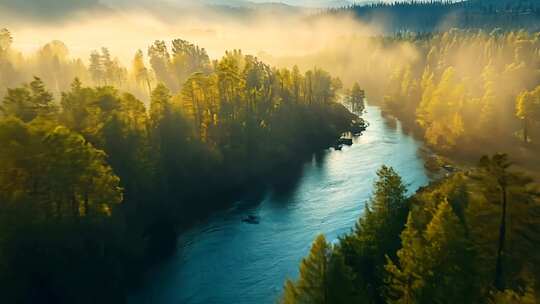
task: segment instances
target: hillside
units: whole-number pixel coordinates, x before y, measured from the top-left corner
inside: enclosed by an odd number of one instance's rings
[[[467,28],[479,28],[488,30],[500,27],[511,29],[521,29],[536,30],[540,28],[540,2],[528,0],[511,1],[507,0],[472,0],[459,2],[441,1],[429,2],[409,1],[390,3],[381,3],[362,5],[355,5],[329,10],[327,14],[351,14],[364,22],[379,25],[387,32],[412,31],[417,32],[440,31],[454,27]]]

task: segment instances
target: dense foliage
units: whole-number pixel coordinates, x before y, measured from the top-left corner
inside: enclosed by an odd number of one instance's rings
[[[303,58],[293,58],[303,67],[316,62],[351,85],[350,80],[358,81],[366,91],[370,102],[381,105],[384,111],[402,122],[405,129],[414,131],[433,149],[451,156],[468,158],[473,162],[482,154],[504,151],[509,152],[519,165],[530,165],[538,171],[540,131],[538,87],[540,83],[538,68],[540,61],[540,42],[538,33],[523,31],[506,31],[498,29],[492,31],[452,29],[441,33],[402,33],[391,36],[355,37],[342,39],[343,47],[329,48],[314,55]],[[282,61],[288,64],[292,63],[292,58]],[[356,56],[357,52],[368,56]]]
[[[60,41],[49,42],[28,58],[13,48],[13,37],[6,28],[0,32],[0,211],[0,283],[3,299],[16,303],[85,303],[124,302],[129,279],[137,276],[142,264],[174,249],[177,232],[199,217],[226,204],[231,196],[253,183],[268,184],[291,173],[306,156],[333,143],[342,132],[350,129],[355,116],[336,102],[342,82],[321,69],[277,69],[237,50],[228,52],[219,60],[211,61],[206,50],[181,39],[155,42],[145,52],[137,50],[128,69],[105,48],[92,52],[88,61],[70,58],[68,48]],[[332,244],[322,236],[317,237],[308,256],[301,262],[299,280],[285,282],[283,303],[536,303],[540,289],[539,226],[540,203],[531,178],[513,169],[505,154],[495,154],[468,171],[458,171],[407,197],[405,184],[392,168],[380,168],[372,197],[353,231]],[[302,58],[311,67],[315,62],[342,76],[349,85],[358,80],[383,110],[401,121],[404,128],[422,137],[431,149],[452,158],[476,159],[483,154],[501,150],[510,151],[519,166],[535,173],[540,171],[540,37],[538,33],[540,8],[535,0],[474,0],[457,2],[402,2],[347,7],[322,14],[352,13],[370,24],[385,18],[387,29],[396,35],[341,38],[340,45]],[[357,83],[345,95],[345,101],[357,112],[363,112],[365,93]],[[449,29],[454,26],[476,28],[467,30]]]
[[[538,30],[540,26],[540,5],[537,1],[529,0],[476,0],[454,1],[449,0],[439,1],[413,1],[376,2],[369,4],[357,4],[341,8],[330,9],[326,14],[338,15],[343,14],[352,14],[363,22],[379,24],[388,32],[401,32],[405,31],[420,32],[431,32],[441,30],[447,30],[452,27],[467,28],[481,28],[490,30],[497,27],[512,29],[526,28],[532,30]]]
[[[290,303],[536,303],[539,297],[538,274],[539,207],[538,192],[531,178],[519,170],[537,175],[539,171],[539,100],[538,95],[540,52],[538,33],[521,30],[501,30],[457,29],[428,33],[413,33],[405,30],[392,36],[353,37],[341,39],[346,47],[329,48],[302,60],[306,62],[319,62],[336,74],[361,81],[371,101],[381,106],[389,119],[397,118],[405,130],[422,137],[431,150],[454,160],[475,162],[480,155],[497,151],[509,151],[516,163],[513,167],[504,153],[482,158],[478,165],[466,171],[459,171],[418,191],[413,197],[398,200],[401,206],[394,215],[376,207],[382,193],[388,198],[396,197],[403,185],[398,181],[390,188],[384,187],[397,177],[387,168],[381,169],[373,198],[355,229],[336,243],[322,246],[323,237],[317,238],[310,254],[301,265],[299,280],[286,282],[282,302]],[[333,280],[328,270],[319,272],[315,279],[312,262],[319,254],[319,248],[325,248],[326,266],[342,259],[341,276]],[[472,5],[472,1],[457,4],[443,3],[374,4],[363,11],[433,6],[444,7]],[[492,1],[494,11],[505,10],[531,14],[535,11],[525,6],[518,8],[520,1],[508,2],[501,8],[496,1]],[[306,282],[321,282],[323,287],[312,284],[306,288]],[[426,21],[415,13],[410,15],[420,21]],[[370,55],[354,57],[353,52]],[[318,298],[308,298],[318,292]]]
[[[424,56],[414,65],[407,64],[394,70],[383,101],[384,108],[403,122],[405,126],[416,131],[421,135],[431,147],[453,157],[476,158],[480,154],[493,151],[509,151],[520,165],[532,165],[531,169],[537,169],[540,134],[537,130],[540,125],[539,115],[540,107],[537,87],[540,81],[537,67],[540,61],[540,43],[537,35],[522,31],[504,33],[500,31],[490,32],[453,30],[445,33],[420,37],[404,37],[397,39],[413,45]]]
[[[149,49],[151,68],[146,68],[142,52],[136,54],[133,71],[127,72],[105,49],[92,53],[88,68],[79,61],[65,61],[61,55],[67,52],[59,41],[46,46],[39,54],[49,52],[51,66],[42,69],[25,65],[23,58],[17,65],[15,52],[10,49],[11,35],[3,29],[0,42],[0,83],[7,86],[0,108],[0,262],[0,285],[5,303],[124,303],[129,280],[141,271],[144,263],[167,253],[175,247],[177,233],[196,219],[227,204],[230,193],[239,193],[250,185],[270,183],[284,175],[316,150],[332,145],[342,132],[347,131],[356,116],[336,102],[341,83],[320,68],[302,73],[298,70],[276,69],[238,51],[227,52],[221,60],[211,62],[203,49],[181,40],[173,40],[171,56],[166,43],[157,41]],[[27,68],[44,76],[21,86],[10,87]],[[97,86],[86,86],[78,77],[66,88],[70,69],[79,69],[91,77],[85,79]],[[124,88],[136,85],[139,94],[150,93],[147,105],[130,93],[121,93],[114,85]],[[38,56],[36,67],[48,61]],[[53,85],[54,92],[48,91],[48,85]]]
[[[374,193],[355,229],[349,234],[344,236],[334,245],[328,244],[322,235],[316,239],[308,257],[302,261],[298,282],[286,281],[282,303],[536,303],[538,298],[539,264],[538,257],[540,193],[531,183],[531,179],[519,172],[511,170],[506,155],[497,154],[492,157],[483,157],[478,166],[468,171],[457,172],[422,189],[410,198],[405,197],[405,187],[399,176],[391,168],[383,167],[378,172],[379,178],[374,185]]]

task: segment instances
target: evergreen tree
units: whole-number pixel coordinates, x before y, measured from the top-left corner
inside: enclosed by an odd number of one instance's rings
[[[33,81],[19,88],[9,89],[4,99],[1,109],[5,115],[12,115],[19,118],[24,121],[28,122],[39,116],[48,117],[54,116],[57,112],[57,108],[53,102],[53,97],[51,93],[47,91],[41,79],[35,76]]]
[[[319,235],[315,240],[310,251],[309,256],[303,259],[300,266],[300,278],[295,282],[288,280],[286,281],[282,303],[293,304],[309,303],[318,304],[330,304],[351,303],[358,299],[353,284],[353,274],[349,267],[345,265],[344,259],[340,252],[327,243],[323,235]]]
[[[97,51],[93,51],[90,55],[90,61],[88,69],[94,84],[98,85],[102,85],[104,82],[105,77],[105,73],[103,63],[101,59],[101,55]]]
[[[439,204],[436,212],[423,233],[419,232],[414,223],[413,217],[409,215],[408,223],[402,234],[402,246],[397,255],[399,263],[397,266],[389,257],[386,266],[388,287],[387,292],[387,303],[472,303],[474,292],[477,292],[472,284],[474,276],[473,258],[463,225],[453,211],[449,203],[445,200]]]
[[[365,94],[364,90],[361,89],[358,83],[355,83],[352,88],[351,90],[346,97],[346,101],[351,105],[352,109],[353,112],[358,113],[362,113],[364,110],[365,106],[364,102],[365,98]]]
[[[446,199],[439,204],[437,212],[433,217],[426,228],[424,235],[427,245],[425,248],[426,252],[425,256],[430,269],[427,273],[425,280],[429,282],[427,289],[427,300],[434,302],[467,303],[474,302],[473,296],[475,292],[474,281],[475,272],[473,251],[471,253],[471,244],[467,237],[465,228]]]
[[[516,116],[523,121],[523,141],[527,144],[529,141],[530,129],[530,125],[536,123],[540,122],[540,86],[531,92],[523,92],[517,97],[516,102]]]
[[[299,303],[309,303],[318,304],[329,303],[328,290],[328,264],[331,253],[331,248],[323,235],[319,235],[315,240],[310,251],[309,256],[303,259],[300,266],[300,277],[296,283],[286,282],[286,288],[293,288],[294,291],[285,291],[285,296],[294,296],[291,298],[284,298],[283,302],[288,304]]]
[[[177,83],[174,81],[170,71],[171,62],[170,61],[170,54],[167,47],[166,43],[163,41],[155,41],[153,45],[149,47],[148,51],[148,55],[151,66],[154,73],[157,81],[162,83],[172,90],[177,90]]]
[[[494,185],[499,192],[501,209],[497,248],[497,256],[495,272],[494,286],[500,291],[504,290],[506,285],[505,270],[505,263],[507,232],[507,216],[509,205],[508,197],[509,189],[513,187],[519,187],[522,189],[533,181],[530,178],[521,174],[510,172],[508,168],[512,165],[508,159],[508,155],[504,154],[496,154],[491,157],[487,156],[483,156],[479,162],[479,166],[484,173],[483,178],[489,189],[493,189]]]
[[[172,41],[171,63],[175,73],[175,76],[178,82],[179,86],[182,86],[187,79],[194,73],[201,73],[206,74],[210,72],[211,68],[209,56],[207,55],[206,50],[181,39],[176,39]]]
[[[7,52],[13,42],[13,38],[10,32],[7,28],[4,28],[0,29],[0,55],[3,55],[3,53]]]
[[[347,263],[354,271],[357,281],[357,286],[361,287],[362,293],[367,293],[370,302],[382,303],[381,289],[384,284],[384,267],[386,255],[394,256],[400,245],[399,236],[405,223],[408,210],[405,187],[400,176],[390,167],[382,166],[377,173],[378,178],[374,184],[374,195],[366,207],[363,215],[358,221],[353,235],[347,236],[341,240],[341,245]]]
[[[421,296],[421,290],[425,286],[423,265],[424,257],[423,247],[426,245],[420,233],[415,226],[414,220],[411,213],[409,214],[405,228],[401,234],[401,238],[402,248],[397,253],[399,263],[397,266],[393,260],[387,257],[387,263],[385,267],[387,274],[387,288],[385,292],[387,296],[386,302],[391,303],[407,304],[418,303]]]
[[[137,83],[140,87],[146,86],[148,90],[148,94],[151,95],[152,89],[150,79],[150,74],[144,62],[144,56],[142,50],[138,50],[136,53],[132,63],[132,67],[134,76]]]

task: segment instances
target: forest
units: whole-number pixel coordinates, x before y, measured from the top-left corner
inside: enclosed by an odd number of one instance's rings
[[[375,2],[371,4],[360,3],[338,8],[332,8],[322,14],[351,14],[363,22],[368,23],[375,23],[379,25],[388,33],[392,33],[408,31],[425,33],[448,30],[454,27],[459,28],[493,29],[495,27],[503,27],[507,29],[519,29],[538,30],[540,26],[539,18],[540,12],[540,6],[537,1],[527,0],[483,0],[449,1],[412,1]]]
[[[294,56],[279,58],[267,57],[268,61],[277,64],[288,65],[295,61],[302,70],[315,62],[331,73],[340,77],[346,86],[358,82],[366,92],[369,102],[381,106],[389,120],[399,120],[407,131],[424,140],[427,146],[441,155],[459,162],[475,164],[480,156],[502,151],[511,155],[516,166],[536,176],[539,169],[539,153],[540,100],[537,95],[540,82],[538,67],[540,60],[540,42],[538,33],[524,30],[505,30],[498,28],[488,31],[477,29],[454,29],[442,32],[430,33],[401,32],[393,35],[359,36],[340,39],[342,46],[334,46],[307,56]],[[370,56],[355,56],[355,53],[364,53]]]
[[[301,261],[299,278],[295,281],[287,280],[280,303],[511,303],[537,303],[539,277],[538,260],[540,193],[532,178],[518,171],[510,169],[511,160],[504,153],[481,158],[477,166],[431,183],[410,197],[406,197],[406,186],[399,175],[390,167],[384,166],[378,170],[372,198],[366,206],[354,229],[334,243],[329,243],[322,234],[316,238],[308,256]]]
[[[5,90],[0,109],[0,202],[0,278],[4,299],[13,303],[116,303],[125,301],[126,291],[145,266],[174,250],[177,234],[201,216],[223,207],[237,193],[251,185],[271,183],[292,174],[295,165],[316,150],[332,145],[357,117],[336,101],[342,82],[320,69],[305,71],[273,68],[253,57],[236,50],[228,52],[219,60],[211,61],[204,49],[182,40],[157,41],[148,48],[150,67],[146,67],[143,51],[136,51],[131,69],[121,66],[105,48],[92,53],[87,65],[80,59],[68,60],[66,46],[57,40],[46,45],[30,60],[11,48],[12,34],[5,28],[0,35],[1,85]]]
[[[540,57],[538,51],[540,46],[537,35],[523,31],[505,33],[495,30],[488,34],[481,31],[451,31],[432,36],[411,38],[403,37],[398,39],[410,39],[425,55],[423,63],[413,66],[405,66],[395,70],[391,77],[389,88],[382,101],[383,107],[423,137],[430,146],[444,154],[457,158],[475,161],[474,157],[488,151],[505,151],[511,154],[517,164],[534,172],[538,172],[539,131],[537,132],[540,121],[540,101],[537,96],[540,80],[537,68]],[[455,54],[467,54],[466,58]]]
[[[484,29],[461,23],[462,28],[430,32],[406,24],[405,29],[392,35],[351,38],[343,42],[374,55],[370,57],[352,59],[358,67],[352,71],[336,63],[351,55],[339,48],[326,50],[305,59],[304,63],[316,61],[326,62],[335,74],[355,73],[368,94],[368,98],[383,108],[390,122],[398,121],[405,130],[422,139],[437,156],[438,166],[448,161],[459,166],[411,195],[407,195],[407,185],[393,168],[385,166],[379,169],[372,196],[353,230],[332,243],[320,234],[314,241],[309,254],[301,261],[299,278],[286,280],[280,303],[537,303],[539,298],[538,257],[540,196],[537,180],[539,169],[540,99],[538,95],[540,80],[538,72],[540,49],[538,33],[524,29],[512,30],[512,25],[498,23],[500,27],[490,28],[488,21]],[[414,2],[351,7],[344,10],[353,10],[362,18],[373,12],[391,11],[395,14],[406,14],[407,10],[433,13],[433,24],[440,24],[436,12],[460,8],[467,12],[477,9],[497,17],[515,13],[537,14],[536,2],[512,1],[499,6],[497,1],[468,1],[456,3],[427,3]],[[332,14],[343,14],[343,10],[332,10]]]
[[[128,2],[109,7],[99,0],[18,3],[0,0],[16,30],[0,27],[0,303],[140,303],[129,297],[151,281],[159,285],[171,284],[154,275],[159,264],[175,259],[168,267],[185,267],[194,254],[215,273],[222,273],[227,282],[208,282],[209,273],[189,273],[198,293],[212,293],[224,289],[244,304],[257,288],[274,291],[277,303],[420,303],[447,303],[532,304],[540,301],[540,49],[540,4],[531,0],[404,1],[361,4],[313,10],[282,4],[241,2],[238,7],[223,5],[187,7],[151,3],[130,9]],[[224,260],[191,248],[200,240],[233,252],[234,269]],[[376,117],[374,108],[383,122],[377,132],[362,134],[363,116]],[[281,248],[259,253],[253,232],[263,231],[266,243],[278,242]],[[359,210],[355,226],[334,238],[324,234],[339,231],[345,216]],[[272,276],[286,261],[299,262],[297,276]],[[408,153],[415,154],[401,162],[420,161],[420,169],[405,163],[399,170],[388,164]],[[346,195],[356,187],[365,192],[368,202],[352,200]],[[246,276],[239,269],[266,259],[270,262]],[[365,161],[364,156],[380,153],[386,164],[379,167]],[[86,48],[96,33],[108,38],[103,47]],[[427,181],[418,191],[407,177],[425,176]],[[236,252],[221,240],[245,240]],[[255,191],[257,204],[237,204]],[[169,273],[176,292],[187,285]],[[274,221],[255,215],[262,210],[275,212]],[[351,172],[363,177],[360,185],[350,185]],[[309,248],[302,248],[302,241],[311,242],[313,229],[320,232]],[[156,33],[143,48],[128,48]],[[370,145],[388,147],[389,155],[370,149]],[[295,186],[307,180],[316,190],[305,186],[300,194]],[[177,29],[201,39],[178,38]],[[116,33],[126,31],[123,37],[107,36],[103,29]],[[208,235],[230,235],[215,242]],[[348,200],[357,206],[350,209],[339,200]],[[199,41],[214,41],[206,50]],[[295,260],[298,247],[306,257]],[[113,15],[125,9],[125,20]],[[62,35],[61,27],[78,36]],[[102,26],[96,20],[101,16],[108,20]],[[245,285],[225,285],[236,280]],[[239,225],[227,230],[220,225]],[[184,233],[196,234],[186,241]]]

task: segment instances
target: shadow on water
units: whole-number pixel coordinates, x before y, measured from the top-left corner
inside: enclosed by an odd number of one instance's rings
[[[276,167],[266,178],[265,181],[255,181],[245,187],[246,190],[239,196],[231,197],[230,200],[238,202],[234,205],[234,209],[242,213],[247,213],[255,209],[267,198],[272,202],[284,205],[290,202],[292,197],[295,193],[301,183],[306,171],[315,169],[319,171],[325,170],[326,160],[331,148],[319,151],[299,162]],[[203,223],[210,219],[205,218],[198,222]]]
[[[280,177],[273,180],[270,184],[270,193],[272,201],[285,202],[294,194],[301,182],[304,175],[305,171],[315,167],[318,170],[323,170],[325,165],[327,154],[328,156],[328,149],[320,151],[313,154],[310,162],[309,159],[304,162],[291,166],[283,167],[275,172],[276,176]]]
[[[263,201],[268,190],[268,186],[264,184],[260,183],[256,183],[247,189],[248,190],[240,197],[237,206],[236,204],[236,209],[240,211],[247,211],[251,210],[258,205]]]
[[[324,233],[330,241],[349,231],[363,211],[363,205],[370,197],[376,170],[383,164],[392,166],[399,172],[412,191],[428,182],[418,149],[421,143],[404,134],[399,126],[395,130],[387,126],[378,108],[368,105],[365,117],[370,123],[368,130],[361,136],[353,139],[354,144],[336,152],[333,148],[324,150],[298,162],[297,166],[274,167],[264,182],[258,181],[243,186],[250,190],[232,201],[237,202],[234,206],[213,214],[182,235],[178,240],[178,250],[174,257],[156,266],[146,279],[144,288],[133,294],[128,302],[132,304],[161,304],[174,303],[203,304],[207,303],[226,304],[276,303],[286,278],[295,278],[298,274],[298,264],[307,253],[316,234]],[[241,221],[251,215],[261,220],[256,225]]]
[[[328,150],[322,150],[324,151],[320,151],[314,154],[312,162],[314,163],[317,168],[322,168],[325,166],[328,154]]]

